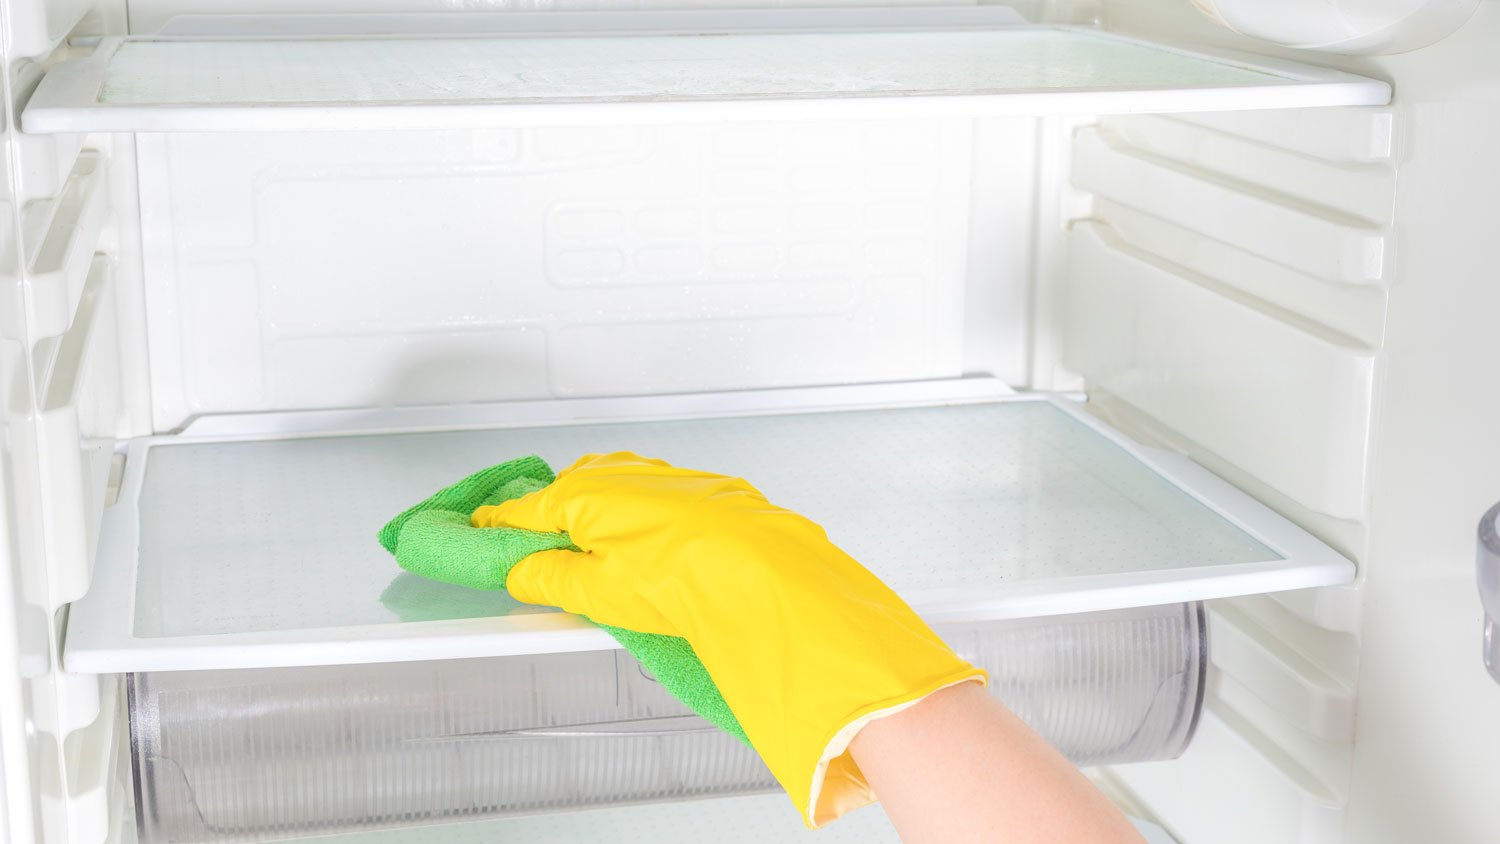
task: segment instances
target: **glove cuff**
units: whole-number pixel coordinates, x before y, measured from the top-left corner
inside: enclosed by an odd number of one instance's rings
[[[843,723],[826,743],[815,765],[806,795],[791,795],[801,811],[806,827],[817,829],[851,811],[878,800],[848,749],[855,736],[872,721],[900,713],[939,691],[966,682],[975,682],[988,686],[988,674],[983,670],[965,664],[963,668],[909,694],[876,703],[858,712]]]

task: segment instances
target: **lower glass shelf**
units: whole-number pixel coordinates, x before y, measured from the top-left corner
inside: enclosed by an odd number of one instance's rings
[[[703,396],[527,402],[481,407],[297,414],[211,420],[179,435],[132,442],[119,501],[105,513],[93,588],[71,613],[65,656],[69,671],[98,673],[380,662],[611,649],[614,641],[582,620],[549,608],[520,605],[506,596],[429,582],[402,572],[374,539],[384,521],[435,490],[486,465],[537,453],[560,469],[585,452],[628,450],[751,480],[774,502],[806,514],[934,623],[1020,618],[1153,605],[1349,582],[1353,564],[1276,514],[1181,456],[1140,447],[1063,399],[1012,395],[993,381],[953,382],[754,392]]]
[[[811,831],[803,827],[785,797],[777,793],[617,807],[454,824],[351,833],[283,840],[321,844],[430,844],[437,839],[447,844],[495,844],[499,842],[545,842],[549,844],[699,844],[705,841],[726,844],[898,844],[901,840],[878,804],[853,812],[826,828]],[[1174,839],[1156,824],[1131,818],[1148,844],[1175,844]]]
[[[782,794],[760,794],[566,812],[456,824],[356,833],[316,838],[317,844],[430,844],[436,839],[448,844],[496,844],[500,842],[546,842],[550,844],[699,844],[710,841],[721,844],[900,844],[900,838],[878,805],[859,810],[822,830],[805,829],[788,799]]]

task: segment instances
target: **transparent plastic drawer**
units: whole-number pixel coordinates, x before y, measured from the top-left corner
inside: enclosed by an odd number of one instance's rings
[[[690,713],[621,650],[565,654],[300,668],[141,673],[129,675],[130,714],[139,822],[142,842],[222,842],[259,840],[772,790],[777,786],[753,751]],[[1181,604],[1069,616],[940,628],[960,654],[991,671],[994,693],[1080,765],[1152,760],[1176,756],[1188,745],[1202,700],[1207,634],[1200,604]]]

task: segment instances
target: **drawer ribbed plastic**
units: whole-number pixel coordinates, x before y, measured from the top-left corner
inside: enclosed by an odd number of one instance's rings
[[[699,719],[674,700],[623,651],[600,651],[549,655],[299,668],[144,673],[129,675],[131,726],[141,840],[149,844],[246,841],[770,790],[776,785],[753,751]],[[1201,704],[1207,642],[1201,604],[1181,604],[1070,616],[945,627],[938,630],[962,655],[991,671],[993,692],[1080,765],[1173,758],[1187,746]]]

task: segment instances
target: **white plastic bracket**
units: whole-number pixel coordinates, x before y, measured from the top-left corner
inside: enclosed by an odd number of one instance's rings
[[[80,155],[60,194],[56,198],[38,201],[27,207],[25,223],[29,243],[34,244],[28,256],[25,284],[28,289],[30,336],[34,340],[62,335],[73,322],[91,265],[91,259],[109,216],[106,160],[96,152],[86,152]]]

